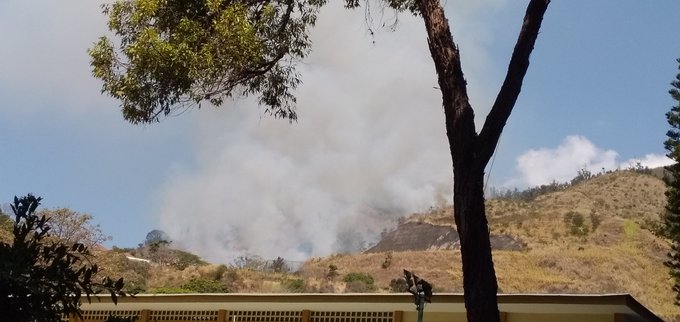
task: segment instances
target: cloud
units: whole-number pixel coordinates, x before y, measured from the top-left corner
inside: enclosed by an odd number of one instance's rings
[[[157,193],[157,214],[162,228],[177,242],[211,260],[224,262],[240,254],[253,253],[269,258],[280,256],[296,260],[343,251],[355,251],[373,241],[389,221],[451,200],[452,173],[439,90],[427,45],[422,21],[408,15],[401,15],[397,32],[378,32],[374,40],[366,31],[363,12],[346,12],[339,3],[334,3],[322,13],[313,35],[314,52],[300,67],[304,82],[297,94],[300,120],[294,124],[261,116],[260,108],[249,100],[237,101],[231,106],[189,113],[195,122],[195,167],[177,169]],[[469,36],[461,41],[461,48],[468,48],[466,63],[480,69],[485,62],[484,43]],[[462,15],[460,20],[471,21],[475,17]],[[486,97],[484,89],[477,89],[478,95]]]
[[[664,155],[651,154],[647,154],[641,158],[634,158],[626,161],[622,163],[622,167],[635,167],[639,162],[639,166],[651,168],[656,168],[673,164],[674,162],[673,160]]]
[[[643,166],[652,168],[670,164],[671,160],[664,156],[649,154],[639,159],[632,159],[622,162],[618,162],[619,154],[615,151],[598,148],[584,136],[572,135],[566,137],[562,143],[556,148],[549,148],[533,149],[525,152],[517,158],[517,169],[520,177],[510,181],[507,185],[536,186],[549,183],[553,181],[562,182],[567,182],[575,176],[579,170],[586,169],[595,173],[604,170],[612,170],[631,167],[639,162]]]

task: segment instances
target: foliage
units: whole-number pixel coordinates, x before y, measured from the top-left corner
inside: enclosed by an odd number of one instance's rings
[[[295,279],[290,279],[285,282],[285,286],[288,291],[294,293],[303,293],[305,290],[305,284],[303,279],[299,278],[293,278]]]
[[[344,276],[343,280],[346,284],[347,290],[353,292],[362,292],[371,291],[375,289],[375,282],[374,278],[370,274],[358,272],[350,272]]]
[[[123,253],[121,254],[130,253],[134,253],[136,249],[132,248],[126,247],[121,248],[114,245],[111,250],[112,251],[118,253]]]
[[[108,291],[115,303],[118,295],[126,295],[122,290],[124,284],[122,278],[116,281],[106,277],[99,282],[95,280],[100,268],[95,264],[91,265],[83,260],[90,255],[88,248],[79,242],[68,246],[61,241],[49,238],[51,229],[48,218],[43,215],[39,216],[35,212],[42,199],[29,194],[21,198],[15,197],[12,207],[15,217],[13,228],[14,238],[12,244],[0,243],[0,306],[3,312],[3,319],[10,321],[60,321],[62,315],[79,314],[81,295],[85,294],[89,300],[90,295]]]
[[[195,293],[225,293],[230,292],[228,288],[224,283],[212,279],[198,278],[193,278],[188,282],[184,284],[181,288],[189,291]]]
[[[570,234],[577,236],[586,236],[589,232],[589,228],[585,224],[585,219],[582,214],[577,212],[572,211],[567,213],[564,217],[564,221]]]
[[[0,208],[0,242],[10,242],[12,239],[13,221],[10,216],[6,214]]]
[[[295,120],[293,91],[301,81],[295,71],[295,60],[305,57],[311,44],[308,37],[309,29],[316,22],[316,11],[326,0],[236,1],[208,0],[201,1],[119,0],[103,10],[109,17],[109,29],[122,40],[117,50],[105,36],[89,51],[94,76],[103,80],[103,91],[120,100],[125,118],[132,123],[156,122],[160,117],[204,101],[218,105],[229,96],[256,94],[268,113]],[[475,129],[474,113],[467,94],[467,85],[462,70],[458,47],[454,41],[442,2],[438,0],[384,0],[378,2],[385,8],[409,12],[422,16],[441,94],[454,175],[454,216],[461,235],[461,252],[465,254],[463,264],[466,309],[469,321],[499,321],[496,296],[497,280],[494,271],[484,204],[483,170],[493,155],[502,131],[518,98],[545,12],[551,0],[531,0],[527,7],[522,27],[512,54],[505,79],[480,132]],[[372,0],[345,0],[346,8],[357,8],[363,3],[368,7]]]
[[[503,190],[504,189],[498,189],[492,188],[489,195],[493,198],[509,200],[516,200],[531,201],[535,199],[540,196],[550,193],[564,190],[571,185],[568,183],[559,183],[555,181],[550,182],[552,183],[534,187],[530,187],[524,190],[520,190],[516,188]]]
[[[397,279],[392,279],[389,284],[389,288],[390,292],[400,293],[402,292],[406,292],[408,288],[407,281],[403,278],[395,278]]]
[[[169,266],[179,270],[183,270],[192,265],[206,265],[207,263],[198,256],[189,252],[169,247],[173,243],[164,231],[158,230],[152,230],[147,234],[143,244],[140,244],[139,248],[130,252],[137,256],[148,259],[153,262]]]
[[[573,178],[571,179],[570,183],[572,186],[582,182],[590,179],[594,177],[593,173],[587,169],[583,168],[583,169],[578,170],[577,175]]]
[[[301,83],[293,62],[307,56],[310,47],[309,28],[315,24],[317,11],[326,0],[247,1],[198,0],[194,1],[119,0],[105,6],[103,11],[108,17],[108,28],[121,40],[117,47],[106,37],[102,37],[89,51],[93,75],[103,81],[102,91],[120,100],[124,118],[134,124],[156,122],[161,117],[205,101],[218,106],[228,97],[256,94],[268,113],[285,118],[296,119],[293,90]]]
[[[626,219],[624,222],[623,233],[624,231],[624,236],[627,238],[634,238],[638,235],[639,231],[639,227],[634,221],[630,219]]]
[[[590,219],[591,223],[592,231],[595,231],[599,226],[600,225],[602,220],[600,215],[598,214],[593,210],[590,214]]]
[[[338,271],[338,267],[334,264],[329,264],[328,269],[326,276],[327,279],[331,280],[338,276],[339,275]]]
[[[147,290],[147,293],[152,294],[179,294],[192,293],[192,291],[179,287],[158,287],[156,288],[151,288]]]
[[[162,230],[155,229],[147,233],[143,245],[152,249],[157,249],[163,246],[166,246],[172,243],[168,235]]]
[[[220,264],[211,275],[214,280],[220,280],[223,276],[229,269],[226,265]]]
[[[150,275],[150,264],[145,262],[135,261],[128,260],[125,256],[119,256],[118,261],[119,271],[126,281],[124,289],[127,293],[140,293],[145,291],[147,287],[147,281]]]
[[[652,170],[648,167],[642,164],[642,163],[638,161],[632,164],[631,164],[627,170],[642,174],[653,175]]]
[[[102,232],[100,225],[92,224],[93,216],[86,213],[80,213],[67,208],[58,208],[56,209],[43,209],[38,212],[38,216],[44,216],[49,219],[51,230],[50,235],[59,239],[66,244],[81,243],[88,247],[100,245],[112,238]]]
[[[672,251],[669,255],[669,259],[665,264],[669,267],[671,276],[675,279],[675,284],[673,288],[676,292],[676,304],[680,304],[680,180],[677,180],[680,176],[680,73],[678,73],[675,79],[671,84],[672,87],[669,93],[676,103],[666,115],[667,121],[671,128],[667,133],[667,139],[664,144],[668,157],[675,161],[675,163],[666,167],[668,174],[664,180],[667,186],[666,196],[667,200],[666,211],[664,218],[666,228],[666,232],[672,241]],[[680,64],[680,58],[676,61]]]
[[[234,259],[234,264],[237,268],[254,270],[255,271],[265,271],[268,265],[266,260],[258,256],[254,255],[247,255],[243,256],[240,256]]]
[[[290,271],[290,269],[283,258],[281,257],[277,257],[276,259],[272,261],[271,268],[272,271],[276,273],[286,273]]]
[[[184,251],[176,249],[172,250],[173,256],[170,261],[169,265],[179,270],[183,270],[190,266],[194,265],[199,266],[207,265],[207,263],[198,256],[194,254]]]
[[[385,269],[389,268],[391,265],[392,260],[393,256],[392,257],[392,252],[387,252],[386,256],[382,264],[381,265],[382,268]]]

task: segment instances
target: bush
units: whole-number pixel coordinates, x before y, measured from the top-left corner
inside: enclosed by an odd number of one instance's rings
[[[328,267],[328,271],[326,275],[327,279],[331,280],[338,276],[339,275],[337,266],[333,264],[330,264]]]
[[[408,285],[407,284],[406,280],[403,278],[395,278],[397,279],[393,279],[390,281],[389,288],[390,292],[400,293],[403,292],[407,292]]]
[[[258,256],[239,256],[234,260],[234,264],[237,268],[244,269],[248,269],[256,271],[265,271],[268,265],[267,261]]]
[[[286,273],[290,271],[290,269],[283,258],[281,257],[277,257],[276,259],[272,261],[271,267],[271,271],[275,272],[276,273]]]
[[[230,291],[227,286],[221,282],[210,279],[200,278],[194,278],[182,286],[182,288],[194,293],[226,293]]]
[[[374,278],[369,274],[365,273],[351,272],[344,276],[343,280],[346,284],[347,290],[351,292],[362,292],[373,291],[375,288],[374,282]]]
[[[585,224],[585,219],[583,215],[577,212],[571,212],[565,214],[564,221],[570,234],[577,236],[585,236],[589,233],[589,229]]]
[[[207,263],[200,259],[200,257],[194,254],[185,251],[179,250],[173,250],[174,255],[169,264],[173,267],[179,270],[183,270],[188,267],[194,265],[198,266],[207,265]]]
[[[228,271],[228,267],[227,266],[222,264],[223,265],[219,265],[212,274],[212,275],[213,280],[217,280],[215,281],[221,280],[222,276]]]
[[[288,291],[294,293],[303,293],[305,290],[304,280],[300,278],[296,278],[294,279],[290,279],[285,282],[285,286]]]
[[[101,292],[110,293],[115,304],[118,295],[126,295],[122,290],[124,285],[122,278],[116,281],[107,277],[100,283],[97,274],[100,270],[96,264],[90,264],[87,259],[92,255],[82,243],[66,244],[50,235],[49,219],[44,216],[39,216],[35,212],[40,203],[41,198],[30,195],[20,198],[15,197],[12,207],[15,217],[12,231],[13,237],[12,243],[0,242],[0,309],[3,321],[25,322],[32,321],[59,321],[62,315],[79,314],[81,295],[89,296]]]
[[[390,267],[391,266],[392,258],[392,252],[388,252],[381,266],[384,269],[386,269]]]
[[[601,220],[600,215],[593,211],[592,211],[590,215],[590,216],[592,231],[595,231],[599,226],[601,222]]]
[[[152,288],[148,290],[147,289],[147,293],[152,294],[177,294],[192,293],[192,291],[183,288],[177,287],[160,287],[158,288]]]

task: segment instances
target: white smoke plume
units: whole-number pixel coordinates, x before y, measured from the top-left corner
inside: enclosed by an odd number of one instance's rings
[[[619,154],[613,150],[606,150],[598,147],[587,138],[579,135],[569,135],[557,148],[550,148],[532,149],[520,155],[517,159],[517,169],[520,177],[507,185],[536,186],[553,182],[567,182],[575,176],[579,170],[585,169],[593,173],[634,167],[638,165],[643,167],[654,168],[671,164],[672,160],[663,155],[649,154],[642,158],[636,158],[624,161],[619,161]]]
[[[379,32],[373,42],[367,31],[363,12],[347,12],[338,1],[323,11],[313,35],[314,51],[301,67],[304,83],[297,92],[300,120],[293,124],[261,115],[261,110],[250,100],[237,101],[234,105],[189,113],[196,122],[193,135],[196,147],[195,168],[175,169],[158,195],[158,214],[161,226],[176,242],[212,261],[225,262],[242,254],[254,254],[269,258],[280,256],[292,260],[345,251],[356,251],[373,241],[389,220],[450,201],[452,176],[450,156],[446,141],[440,96],[421,21],[406,14],[400,16],[397,33]],[[486,63],[485,44],[491,37],[459,37],[468,74],[483,73]],[[458,26],[473,20],[481,4],[455,3],[459,12]],[[488,104],[484,90],[478,87],[470,93],[473,99]],[[495,7],[498,1],[482,1],[484,6]]]

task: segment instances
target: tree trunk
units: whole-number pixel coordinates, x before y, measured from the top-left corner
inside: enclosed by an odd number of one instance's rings
[[[490,245],[489,232],[484,203],[484,169],[492,155],[504,126],[520,93],[523,80],[529,65],[529,56],[533,49],[544,14],[550,1],[546,0],[531,0],[527,8],[523,25],[513,52],[506,77],[492,108],[479,135],[476,131],[474,121],[474,112],[469,102],[466,85],[460,63],[459,51],[453,40],[443,8],[438,0],[419,0],[419,7],[428,35],[428,43],[438,77],[446,122],[446,131],[452,158],[454,177],[454,220],[460,237],[465,305],[469,322],[496,322],[500,321],[497,305],[497,284]]]

